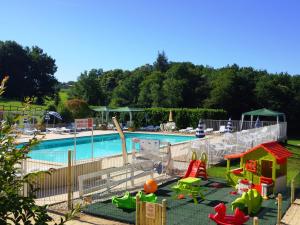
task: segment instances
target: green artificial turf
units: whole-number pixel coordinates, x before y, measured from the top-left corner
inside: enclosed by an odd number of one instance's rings
[[[214,213],[214,209],[213,207],[222,202],[226,203],[228,215],[233,213],[230,207],[230,203],[238,197],[237,195],[231,195],[230,192],[233,191],[233,187],[228,187],[225,180],[217,179],[210,179],[207,181],[202,181],[202,188],[205,195],[205,200],[198,199],[198,205],[194,204],[192,199],[188,196],[184,199],[179,200],[173,198],[173,194],[171,187],[176,184],[176,181],[170,182],[160,186],[156,193],[158,197],[158,203],[165,199],[167,200],[167,225],[183,225],[188,224],[199,225],[216,224],[208,218],[208,213]],[[83,211],[86,213],[98,216],[105,218],[133,224],[135,221],[135,210],[125,210],[115,207],[110,200],[103,202],[98,202],[87,206]],[[259,223],[266,225],[273,225],[276,223],[277,211],[277,206],[274,199],[270,199],[264,201],[261,209],[257,216],[259,217]],[[284,193],[283,196],[283,212],[287,210],[289,203],[289,195]],[[246,224],[252,224],[252,216]],[[221,185],[217,188],[214,184]]]
[[[291,180],[291,179],[295,178],[296,186],[296,187],[300,188],[300,139],[291,139],[287,142],[286,146],[288,150],[292,152],[293,155],[288,159],[288,172],[287,170],[288,184]]]

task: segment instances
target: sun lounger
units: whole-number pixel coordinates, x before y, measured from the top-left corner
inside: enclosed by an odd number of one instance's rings
[[[180,129],[179,132],[183,133],[190,132],[188,131],[193,130],[193,127],[188,127],[184,129]]]
[[[213,128],[208,128],[203,131],[205,132],[203,133],[208,134],[213,132]]]
[[[226,126],[224,125],[220,126],[220,127],[218,131],[214,131],[213,133],[223,133],[227,132]]]
[[[41,131],[37,130],[38,129],[24,129],[23,132],[23,134],[28,135],[33,135]]]
[[[141,129],[139,130],[148,131],[159,131],[160,130],[160,126],[156,126],[150,125],[148,126],[139,128]]]

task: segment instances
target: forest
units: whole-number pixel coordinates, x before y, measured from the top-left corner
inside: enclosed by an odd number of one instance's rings
[[[300,76],[286,73],[279,73],[275,74],[269,73],[265,70],[257,70],[251,67],[240,67],[235,64],[216,69],[212,67],[201,65],[196,65],[190,62],[172,62],[168,61],[166,54],[161,51],[153,64],[147,64],[130,71],[118,69],[107,71],[100,69],[93,69],[89,71],[84,71],[70,89],[70,98],[76,98],[83,99],[90,105],[128,106],[148,108],[155,107],[180,108],[204,108],[223,109],[227,111],[228,115],[235,119],[240,119],[241,113],[261,108],[266,108],[286,113],[289,123],[289,127],[295,129],[299,126],[300,106]]]

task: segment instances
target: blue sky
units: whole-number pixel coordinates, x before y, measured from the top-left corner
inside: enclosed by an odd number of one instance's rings
[[[100,68],[107,70],[118,68],[125,69],[132,69],[147,63],[153,64],[158,52],[164,50],[171,61],[188,61],[198,64],[220,67],[235,63],[241,66],[252,66],[258,69],[265,69],[271,72],[288,72],[292,74],[300,74],[300,2],[287,0],[213,0],[120,0],[23,0],[1,0],[0,29],[0,40],[14,40],[25,46],[37,45],[54,58],[58,67],[56,77],[61,81],[75,80],[85,70]]]

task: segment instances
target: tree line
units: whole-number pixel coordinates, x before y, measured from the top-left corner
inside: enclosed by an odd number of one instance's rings
[[[294,126],[299,126],[298,118],[300,114],[300,76],[286,73],[273,74],[263,70],[257,70],[251,67],[240,67],[235,64],[216,69],[208,66],[198,65],[188,62],[172,62],[168,60],[164,52],[158,54],[157,58],[153,64],[146,64],[130,71],[118,69],[106,71],[99,69],[94,69],[82,72],[76,82],[69,82],[61,85],[54,76],[57,69],[54,59],[37,46],[24,47],[13,41],[0,41],[0,79],[9,74],[9,80],[3,97],[21,100],[28,96],[35,97],[37,103],[43,103],[45,99],[54,98],[57,106],[59,102],[58,92],[60,87],[69,89],[70,99],[80,99],[86,101],[90,105],[108,105],[113,107],[122,106],[141,107],[148,108],[155,107],[178,108],[202,108],[225,109],[232,118],[238,119],[243,112],[264,107],[286,113],[290,123],[289,127]],[[61,109],[65,107],[60,104]]]
[[[42,49],[37,46],[28,47],[24,47],[14,41],[0,41],[0,79],[2,80],[5,76],[9,76],[6,89],[3,96],[6,98],[18,100],[24,100],[25,97],[36,97],[36,103],[43,103],[46,97],[52,98],[57,96],[58,90],[57,88],[58,82],[54,75],[57,69],[54,59],[45,53]]]
[[[272,74],[264,70],[257,70],[251,67],[240,67],[236,64],[217,69],[208,66],[198,65],[188,62],[169,62],[164,52],[158,54],[156,61],[152,65],[146,64],[131,71],[118,69],[106,71],[105,72],[101,69],[93,69],[89,71],[85,71],[80,75],[70,91],[71,98],[79,98],[85,100],[88,104],[93,105],[125,106],[140,107],[206,108],[225,109],[231,117],[236,119],[240,118],[241,113],[251,110],[262,108],[267,108],[286,113],[289,121],[293,121],[293,125],[298,124],[297,119],[300,115],[300,75],[293,76],[287,73]]]

